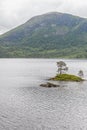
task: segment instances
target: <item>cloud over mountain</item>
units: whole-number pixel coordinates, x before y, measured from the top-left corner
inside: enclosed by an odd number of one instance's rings
[[[33,16],[48,12],[56,11],[66,13],[66,12],[69,13],[76,15],[82,16],[83,17],[87,17],[87,0],[0,0],[0,26],[3,26],[5,29],[4,30],[0,29],[1,32],[3,33],[3,32],[11,29],[23,23]]]

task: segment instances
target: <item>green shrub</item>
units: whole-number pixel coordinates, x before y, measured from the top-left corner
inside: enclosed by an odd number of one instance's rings
[[[60,74],[58,75],[53,78],[52,79],[52,80],[65,81],[77,81],[78,82],[83,81],[83,79],[77,76],[69,74]]]

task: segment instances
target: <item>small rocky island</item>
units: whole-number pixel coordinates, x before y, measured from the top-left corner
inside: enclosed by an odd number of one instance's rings
[[[65,62],[61,61],[59,61],[58,63],[57,61],[58,73],[54,78],[51,78],[51,80],[62,81],[74,81],[78,82],[83,81],[82,76],[83,78],[83,72],[81,69],[78,73],[78,76],[70,74],[67,74],[64,72],[68,71],[68,68]]]
[[[53,79],[52,77],[51,80],[60,81],[74,81],[79,82],[84,80],[81,78],[81,77],[69,74],[60,74],[56,75]]]
[[[55,84],[48,82],[45,84],[41,84],[40,86],[49,88],[54,87],[60,87],[60,85]]]
[[[81,69],[78,73],[78,76],[70,74],[66,74],[66,71],[68,71],[68,68],[65,62],[61,61],[59,61],[58,63],[57,61],[58,73],[55,77],[49,79],[49,80],[58,81],[65,81],[78,82],[84,81],[83,77],[82,79],[83,75],[84,75],[82,70]],[[39,85],[43,87],[49,87],[47,88],[54,87],[60,87],[60,85],[57,85],[49,82],[45,84],[44,84]]]

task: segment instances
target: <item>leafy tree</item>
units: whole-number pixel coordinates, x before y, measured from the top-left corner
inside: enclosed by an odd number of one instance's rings
[[[68,71],[68,68],[65,62],[61,61],[59,61],[58,63],[57,61],[58,73],[61,74],[62,74],[66,71]]]
[[[81,70],[79,70],[78,75],[81,77],[85,76],[84,75],[83,71]]]

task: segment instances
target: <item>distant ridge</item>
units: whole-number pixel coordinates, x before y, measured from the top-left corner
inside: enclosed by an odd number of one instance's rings
[[[87,58],[87,20],[86,18],[82,18],[78,16],[71,15],[71,14],[56,12],[51,12],[33,17],[25,23],[22,25],[0,36],[0,56],[1,58],[6,57],[25,58],[23,57],[30,58]]]

